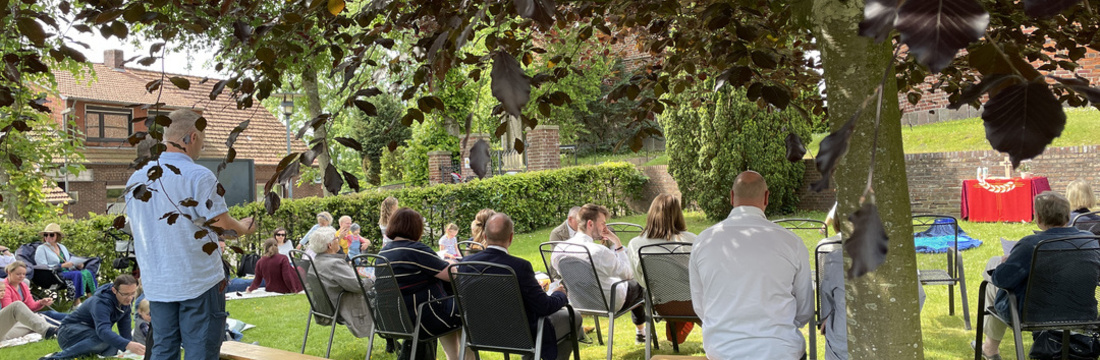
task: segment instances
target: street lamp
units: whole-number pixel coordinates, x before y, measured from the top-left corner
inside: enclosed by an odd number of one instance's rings
[[[284,92],[284,93],[273,94],[277,96],[282,96],[283,99],[280,105],[280,108],[284,115],[286,123],[286,147],[287,155],[291,154],[292,150],[291,145],[291,116],[293,115],[294,107],[294,97],[299,95],[296,93]],[[288,184],[286,188],[286,194],[288,200],[293,198],[293,184]]]

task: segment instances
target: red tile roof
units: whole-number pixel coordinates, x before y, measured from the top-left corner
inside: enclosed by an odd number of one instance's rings
[[[201,78],[185,75],[167,74],[159,100],[167,106],[174,108],[193,108],[201,111],[208,123],[206,145],[202,158],[224,158],[227,151],[225,142],[230,132],[242,121],[251,120],[248,129],[241,134],[234,145],[238,159],[253,159],[257,165],[276,165],[286,153],[286,126],[258,102],[248,109],[238,109],[236,102],[232,97],[231,89],[227,89],[213,101],[209,99],[210,92],[219,79],[210,79],[203,83]],[[150,81],[161,79],[161,73],[138,69],[113,69],[101,64],[92,64],[97,81],[78,81],[69,71],[55,70],[59,93],[66,97],[129,104],[152,104],[158,100],[157,93],[148,93],[144,86]],[[133,150],[129,148],[117,149],[122,151],[94,151],[90,147],[86,155],[89,163],[109,160],[114,164],[122,161],[116,156],[122,153],[128,153],[132,161]],[[190,81],[190,90],[179,89],[166,80],[172,76],[182,76]],[[307,149],[305,142],[300,140],[292,140],[292,151],[299,152]],[[101,153],[108,157],[89,156]]]
[[[56,186],[47,185],[43,187],[43,192],[46,198],[46,202],[52,204],[66,204],[72,201],[72,198],[63,190]]]

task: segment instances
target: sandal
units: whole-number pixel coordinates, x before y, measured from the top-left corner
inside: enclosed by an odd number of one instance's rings
[[[977,352],[980,352],[982,359],[987,360],[1002,360],[1002,357],[998,354],[991,355],[987,355],[984,353],[985,352],[980,350],[976,342],[972,341],[970,344],[972,348],[973,349]]]

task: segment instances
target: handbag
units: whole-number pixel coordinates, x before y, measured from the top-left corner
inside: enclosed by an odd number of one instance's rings
[[[1033,344],[1028,356],[1029,359],[1048,360],[1056,360],[1062,358],[1062,350],[1063,332],[1059,330],[1043,330],[1041,331],[1033,332]],[[1080,333],[1070,332],[1069,353],[1068,359],[1075,360],[1095,360],[1100,358],[1100,334],[1092,333]]]

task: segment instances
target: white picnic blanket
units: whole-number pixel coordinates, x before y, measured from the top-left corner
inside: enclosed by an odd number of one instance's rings
[[[250,293],[242,292],[231,292],[226,294],[226,300],[231,300],[246,299],[268,297],[286,295],[294,295],[292,294],[287,294],[272,292],[266,292],[265,288],[259,288]],[[302,295],[305,291],[297,293]]]
[[[0,341],[0,348],[3,348],[21,345],[37,342],[43,340],[42,336],[36,333],[32,333],[24,336],[3,341]]]

